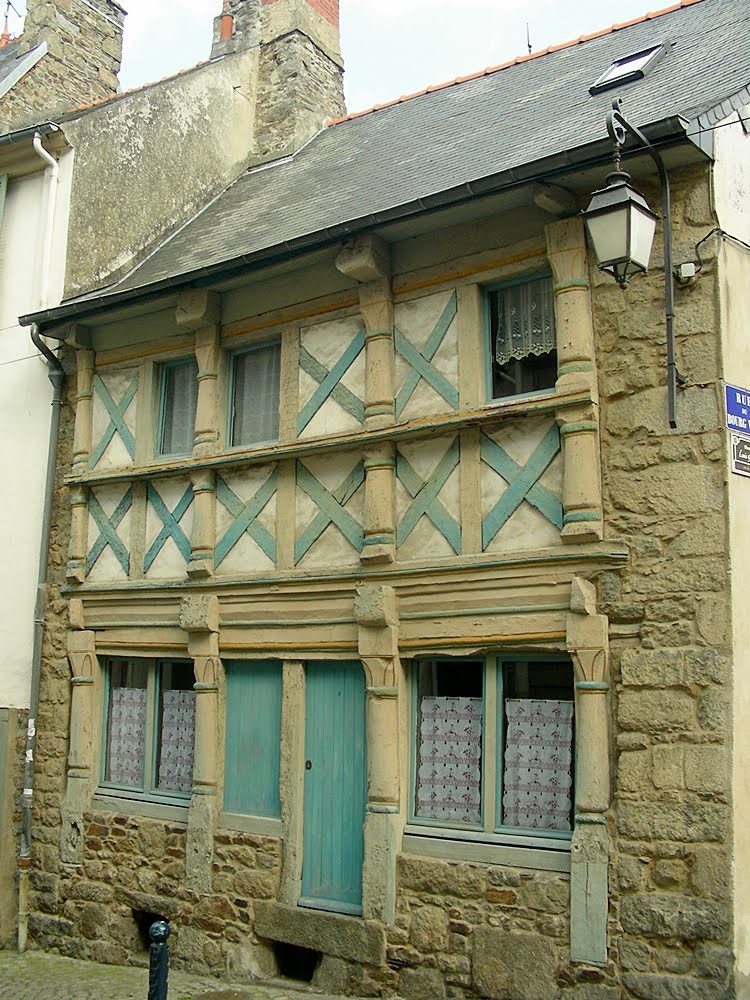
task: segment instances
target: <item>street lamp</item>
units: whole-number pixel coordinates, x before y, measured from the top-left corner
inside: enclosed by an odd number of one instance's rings
[[[685,381],[676,368],[674,345],[674,302],[672,260],[670,190],[667,173],[661,156],[641,131],[625,119],[620,109],[621,101],[617,98],[607,116],[607,129],[614,145],[615,170],[607,176],[605,187],[593,193],[590,204],[583,214],[590,242],[596,256],[599,269],[613,276],[624,290],[633,275],[646,271],[658,217],[650,210],[644,197],[630,183],[630,176],[621,170],[622,150],[628,134],[636,138],[654,160],[661,182],[662,214],[664,229],[664,261],[666,336],[668,380],[668,421],[671,428],[676,428],[676,387]]]

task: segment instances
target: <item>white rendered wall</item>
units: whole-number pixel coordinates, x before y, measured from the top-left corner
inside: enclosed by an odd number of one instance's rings
[[[728,485],[733,641],[733,711],[734,889],[737,998],[750,998],[750,724],[750,607],[747,596],[747,569],[750,564],[750,478],[730,473]],[[722,239],[719,262],[722,326],[723,377],[730,384],[750,388],[750,252]],[[728,234],[750,244],[750,138],[738,123],[716,128],[715,205],[719,226]]]
[[[3,538],[3,571],[0,581],[0,707],[28,707],[29,701],[34,608],[39,560],[40,532],[49,435],[51,390],[46,366],[30,341],[29,329],[18,327],[17,317],[41,307],[39,292],[47,189],[46,172],[40,159],[40,173],[9,180],[0,234],[0,466],[4,480],[0,489],[0,528]],[[62,294],[72,158],[72,152],[61,159],[48,305],[59,303]]]

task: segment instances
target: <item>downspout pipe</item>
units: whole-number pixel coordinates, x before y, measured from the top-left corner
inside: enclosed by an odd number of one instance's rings
[[[56,466],[56,460],[64,379],[63,365],[41,338],[37,324],[33,325],[30,332],[32,342],[45,358],[48,366],[48,375],[53,388],[52,407],[41,531],[38,577],[34,621],[30,702],[25,747],[22,806],[22,823],[19,859],[19,903],[17,943],[19,952],[25,951],[28,937],[28,885],[31,860],[31,823],[35,772],[36,726],[38,711],[47,581],[48,561]]]
[[[25,743],[21,834],[18,865],[18,919],[17,944],[19,953],[26,950],[28,938],[28,898],[31,861],[31,828],[35,770],[36,736],[43,641],[52,511],[64,376],[63,364],[41,338],[38,326],[33,324],[30,333],[32,342],[47,362],[49,379],[52,385],[52,412],[49,435],[44,498],[43,504],[33,636],[30,700]],[[33,149],[49,166],[39,296],[42,307],[48,304],[49,280],[59,168],[56,160],[43,148],[41,132],[36,130],[33,137]]]
[[[45,161],[49,168],[47,175],[46,215],[44,227],[44,240],[41,265],[41,277],[39,295],[41,307],[47,306],[48,302],[50,270],[54,232],[54,226],[59,174],[59,168],[57,160],[43,147],[41,134],[38,129],[34,134],[32,144],[35,151],[40,158]]]

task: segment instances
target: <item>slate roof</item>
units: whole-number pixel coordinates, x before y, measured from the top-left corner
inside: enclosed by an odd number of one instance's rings
[[[681,115],[688,121],[732,98],[719,112],[721,117],[750,100],[750,3],[746,0],[684,0],[674,7],[483,74],[327,126],[292,158],[249,170],[126,277],[109,288],[62,304],[59,311],[78,312],[95,298],[101,302],[158,287],[235,262],[271,257],[289,248],[320,243],[397,214],[408,204],[440,203],[444,193],[500,174],[520,180],[533,174],[526,166],[563,154],[574,163],[586,158],[574,153],[606,138],[604,118],[614,96],[623,96],[625,113],[641,127]],[[670,51],[644,79],[591,97],[587,89],[614,60],[663,41]]]
[[[0,48],[0,96],[6,94],[18,80],[34,66],[47,52],[47,45],[44,41],[31,50],[21,53],[21,39],[19,38]]]

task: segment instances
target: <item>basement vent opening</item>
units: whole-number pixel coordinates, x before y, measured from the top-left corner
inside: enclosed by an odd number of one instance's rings
[[[272,942],[272,947],[281,977],[300,982],[311,983],[315,972],[322,956],[321,952],[315,950],[280,942]]]
[[[138,937],[142,950],[148,951],[150,947],[151,941],[149,932],[151,927],[154,922],[168,920],[163,915],[151,912],[133,909],[131,912],[138,931]]]

